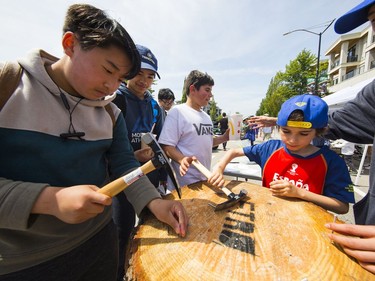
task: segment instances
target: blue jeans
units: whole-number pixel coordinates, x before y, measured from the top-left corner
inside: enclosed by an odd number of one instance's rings
[[[69,252],[44,263],[16,272],[0,276],[0,281],[77,281],[115,281],[117,273],[118,253],[118,240],[115,225],[111,222],[93,237],[80,246]]]

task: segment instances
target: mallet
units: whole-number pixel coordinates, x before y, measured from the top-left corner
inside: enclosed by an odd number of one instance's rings
[[[229,199],[226,201],[222,203],[215,205],[209,205],[214,206],[214,210],[217,211],[225,209],[231,207],[236,204],[241,200],[245,198],[247,194],[247,191],[243,189],[243,191],[242,189],[238,195],[234,193],[224,186],[223,185],[220,189],[226,194]],[[211,177],[212,173],[202,164],[197,160],[195,160],[191,163],[207,178]]]
[[[165,168],[172,181],[176,188],[179,197],[181,200],[181,190],[175,175],[174,171],[171,166],[169,160],[160,146],[152,134],[147,133],[142,136],[142,140],[148,145],[150,146],[154,153],[154,157],[150,160],[140,167],[122,177],[119,178],[109,183],[97,191],[107,195],[113,197],[115,196],[141,177],[161,167]]]

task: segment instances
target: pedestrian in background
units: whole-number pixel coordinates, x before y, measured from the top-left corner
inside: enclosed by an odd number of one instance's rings
[[[159,90],[158,95],[158,103],[160,107],[164,110],[164,119],[168,112],[172,107],[174,104],[175,98],[174,94],[172,90],[168,88],[163,88]]]
[[[262,140],[263,142],[272,138],[273,128],[273,126],[265,126],[267,127],[262,127],[261,131],[262,131],[263,138]],[[270,115],[266,113],[265,115],[264,113],[264,116],[268,116]]]
[[[222,117],[219,121],[219,127],[221,135],[225,134],[228,129],[228,118],[225,112],[223,112]],[[224,151],[226,151],[226,148],[227,142],[224,142],[222,143]]]
[[[251,145],[252,146],[253,146],[255,141],[258,136],[258,131],[257,124],[256,124],[249,118],[245,119],[246,125],[245,131],[246,129],[245,138],[248,139]],[[250,117],[252,117],[251,115]]]
[[[159,138],[164,121],[164,110],[160,108],[157,102],[152,96],[149,90],[156,76],[160,79],[158,72],[158,62],[155,56],[148,47],[141,45],[136,45],[136,47],[141,59],[140,70],[134,78],[128,80],[127,83],[122,83],[116,93],[117,93],[114,103],[120,108],[125,119],[126,127],[128,131],[128,139],[134,151],[134,155],[141,165],[152,159],[154,155],[150,147],[142,147],[141,137],[143,133],[151,132]],[[125,250],[136,221],[135,211],[124,192],[120,193],[114,198],[113,203],[114,208],[113,217],[119,232],[119,273],[118,280],[121,280],[124,272]],[[167,180],[167,174],[164,168],[160,168],[146,175],[157,189],[160,184],[166,184]]]

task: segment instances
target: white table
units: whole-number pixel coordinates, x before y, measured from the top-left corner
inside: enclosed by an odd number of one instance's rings
[[[240,178],[244,178],[247,182],[248,179],[257,180],[262,180],[262,178],[261,169],[259,165],[254,162],[250,162],[247,157],[240,157],[235,159],[227,165],[225,169],[223,174],[227,176],[237,177],[236,178],[237,181],[239,177]]]

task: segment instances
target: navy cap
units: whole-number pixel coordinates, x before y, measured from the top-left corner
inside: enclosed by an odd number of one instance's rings
[[[140,45],[137,44],[136,46],[139,53],[141,57],[141,69],[148,69],[154,71],[160,80],[160,76],[157,71],[158,69],[158,63],[156,58],[152,52],[151,51],[151,50],[144,46]]]
[[[358,27],[368,21],[368,11],[370,7],[374,4],[375,4],[375,0],[366,0],[356,6],[352,9],[339,18],[335,23],[334,28],[337,34],[343,34],[352,30]]]
[[[311,128],[318,129],[326,127],[328,123],[328,106],[326,102],[319,97],[314,95],[307,94],[300,95],[294,96],[283,103],[280,110],[278,114],[277,125],[281,126],[285,126],[301,128]],[[304,115],[304,121],[288,121],[290,114],[296,110],[301,110]]]

